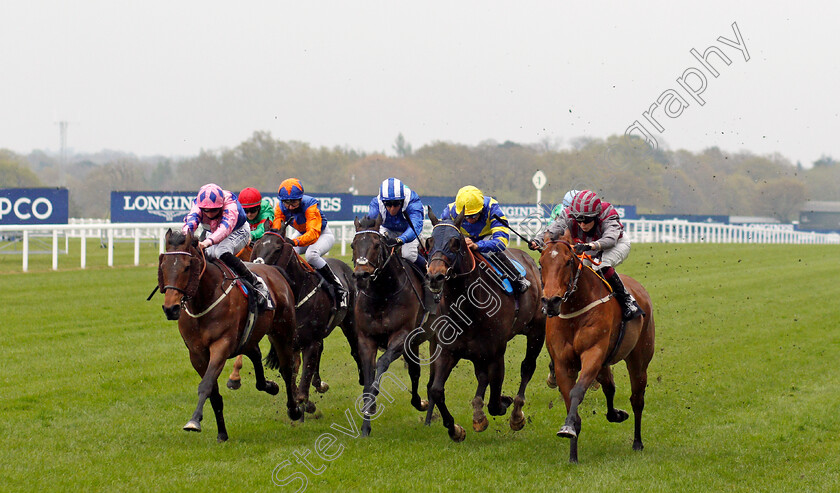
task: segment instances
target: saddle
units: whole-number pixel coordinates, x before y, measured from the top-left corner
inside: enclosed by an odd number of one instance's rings
[[[248,301],[248,315],[245,326],[236,349],[232,356],[241,354],[241,350],[247,343],[253,331],[258,314],[258,304],[256,290],[251,284],[242,278],[238,278],[234,272],[223,262],[217,259],[211,261],[218,266],[224,273],[225,279],[233,279],[234,284],[239,288]]]

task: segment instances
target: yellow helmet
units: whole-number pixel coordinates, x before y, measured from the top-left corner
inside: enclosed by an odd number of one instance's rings
[[[473,186],[465,186],[458,191],[455,202],[456,208],[456,213],[460,213],[462,210],[466,209],[465,215],[471,215],[479,213],[482,209],[484,205],[484,195],[479,189]]]

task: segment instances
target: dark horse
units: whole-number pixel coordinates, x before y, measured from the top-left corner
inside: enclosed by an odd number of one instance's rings
[[[354,316],[351,310],[337,311],[334,307],[333,297],[330,293],[330,285],[295,252],[293,243],[286,238],[283,230],[271,230],[253,244],[252,261],[279,267],[285,271],[294,294],[297,326],[294,350],[302,352],[302,370],[297,399],[306,406],[308,412],[315,412],[315,407],[309,400],[309,390],[310,383],[318,392],[323,393],[329,389],[329,385],[321,380],[319,371],[324,339],[329,335],[336,326],[340,326],[350,348],[351,354],[356,363],[361,385],[361,365],[359,360]],[[329,258],[327,262],[348,291],[351,305],[355,295],[352,280],[352,270],[343,262],[337,259]]]
[[[632,278],[622,275],[622,281],[635,298],[646,315],[628,321],[621,332],[622,316],[620,305],[611,299],[612,293],[607,283],[590,268],[585,266],[574,252],[568,229],[562,238],[549,240],[542,252],[540,260],[545,296],[543,300],[549,318],[546,324],[546,341],[554,366],[557,384],[565,402],[568,417],[556,435],[570,438],[570,462],[578,462],[577,446],[581,425],[578,407],[590,385],[596,380],[601,384],[607,403],[607,421],[622,422],[629,417],[627,412],[613,407],[615,387],[611,366],[622,360],[626,362],[631,384],[631,400],[635,421],[633,450],[642,450],[641,423],[647,379],[647,368],[654,352],[654,324],[651,300],[646,290]]]
[[[404,387],[400,381],[387,372],[390,364],[402,355],[407,347],[416,356],[419,346],[427,338],[425,331],[414,332],[424,322],[424,308],[422,303],[423,283],[422,277],[407,260],[403,259],[397,247],[386,247],[384,236],[380,233],[381,217],[375,220],[368,218],[354,220],[356,232],[352,244],[354,270],[353,275],[356,280],[357,289],[354,310],[364,386],[364,417],[361,435],[368,437],[371,431],[370,417],[376,417],[376,397],[381,390],[392,401],[391,395],[381,388],[383,376],[387,375],[396,385]],[[418,411],[426,411],[428,403],[420,398],[417,392],[420,374],[420,363],[418,358],[410,356],[405,358],[411,382],[411,403]],[[384,354],[377,360],[377,351],[384,348]]]
[[[433,361],[429,393],[430,404],[426,424],[430,423],[433,406],[437,406],[452,440],[459,442],[465,439],[466,434],[463,428],[456,424],[445,403],[444,386],[453,368],[462,358],[473,362],[478,385],[473,402],[473,429],[478,432],[484,431],[489,424],[483,411],[486,388],[490,385],[490,399],[487,405],[490,415],[504,415],[512,401],[514,406],[509,425],[514,430],[520,430],[526,424],[522,410],[525,400],[525,390],[535,370],[537,358],[543,346],[545,335],[545,317],[540,307],[541,290],[536,262],[522,250],[512,249],[506,252],[524,267],[531,286],[524,294],[511,296],[505,294],[502,283],[484,259],[468,247],[460,229],[464,216],[463,210],[454,220],[439,221],[430,209],[429,215],[434,227],[426,248],[430,251],[429,275],[431,290],[442,293],[439,316],[432,325],[441,349]],[[501,394],[505,371],[504,357],[508,341],[518,334],[527,336],[527,352],[521,364],[521,382],[515,400]]]
[[[183,430],[200,432],[204,403],[209,396],[216,419],[218,431],[217,441],[226,441],[228,437],[223,416],[223,404],[217,381],[226,360],[240,354],[246,354],[255,366],[256,389],[275,395],[280,391],[277,384],[264,378],[259,342],[265,334],[272,346],[266,361],[268,368],[279,369],[286,386],[288,415],[293,420],[300,419],[301,412],[294,399],[293,360],[292,347],[295,325],[294,300],[291,290],[282,273],[277,268],[261,265],[250,265],[253,271],[263,278],[274,298],[276,310],[258,313],[250,337],[242,338],[249,316],[249,301],[241,291],[234,286],[235,277],[218,263],[208,261],[193,235],[170,231],[165,235],[166,251],[159,257],[158,288],[165,294],[163,310],[169,320],[177,320],[180,333],[190,353],[191,363],[202,378],[198,388],[198,406]]]

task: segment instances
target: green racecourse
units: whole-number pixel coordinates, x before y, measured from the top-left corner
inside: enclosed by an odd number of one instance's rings
[[[835,246],[684,245],[636,245],[621,272],[637,277],[650,291],[655,307],[657,347],[650,369],[643,425],[644,451],[632,452],[632,419],[618,425],[606,422],[603,393],[590,390],[581,408],[580,465],[568,464],[569,441],[554,436],[566,414],[559,393],[546,387],[547,350],[542,352],[525,408],[528,424],[521,432],[511,432],[506,418],[491,418],[487,432],[472,432],[470,400],[476,387],[471,364],[462,361],[447,384],[447,403],[468,434],[465,443],[451,443],[438,418],[427,428],[406,394],[391,386],[397,401],[385,405],[369,439],[352,438],[330,428],[332,422],[349,428],[345,412],[360,393],[347,344],[338,330],[326,342],[321,374],[331,387],[326,395],[313,394],[321,417],[292,425],[285,413],[283,390],[276,398],[255,390],[251,364],[246,362],[241,390],[222,389],[230,441],[218,445],[214,416],[208,401],[201,434],[181,431],[194,410],[198,380],[175,324],[164,319],[159,293],[150,303],[144,300],[156,283],[156,245],[143,245],[140,267],[105,267],[105,251],[88,242],[88,270],[78,270],[78,257],[61,256],[58,272],[51,272],[49,255],[32,258],[29,274],[20,273],[20,256],[0,255],[0,302],[2,373],[0,388],[2,491],[295,491],[300,481],[281,487],[271,482],[274,470],[278,481],[297,473],[309,481],[307,491],[559,491],[837,491],[840,486],[840,359],[839,248]],[[517,338],[508,350],[505,392],[512,395],[518,383],[523,341]],[[630,411],[627,372],[621,363],[614,367],[617,386],[616,405]],[[315,456],[315,441],[328,431],[339,439],[327,452],[335,456],[331,463]],[[133,245],[118,245],[114,263],[124,266],[133,264]],[[403,364],[397,361],[391,370],[400,380],[410,382]],[[296,462],[294,453],[306,454],[315,473]],[[350,412],[358,428],[359,416]]]

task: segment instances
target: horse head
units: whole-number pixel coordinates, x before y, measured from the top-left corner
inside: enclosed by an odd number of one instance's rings
[[[378,215],[375,219],[365,218],[359,220],[357,217],[354,221],[356,231],[351,245],[354,268],[353,275],[358,289],[366,289],[371,281],[376,279],[390,258],[387,247],[384,241],[384,236],[379,232],[383,220]]]
[[[285,227],[280,230],[276,230],[272,229],[268,231],[252,245],[251,260],[254,263],[261,263],[285,267],[291,255],[292,245],[285,237]]]
[[[198,247],[198,241],[191,232],[184,234],[170,229],[165,235],[166,251],[159,256],[158,281],[159,290],[165,294],[163,310],[169,320],[176,320],[180,317],[181,304],[196,294],[206,261],[202,252]]]
[[[427,241],[426,245],[429,257],[427,276],[430,282],[430,288],[432,292],[438,293],[442,290],[444,281],[457,273],[457,268],[468,253],[465,239],[460,230],[461,225],[465,216],[465,210],[462,210],[454,220],[439,220],[434,214],[430,206],[428,211],[433,227],[431,236]]]
[[[539,261],[541,268],[544,295],[542,299],[543,308],[548,316],[551,317],[559,315],[561,304],[567,301],[577,288],[577,284],[582,267],[582,263],[573,250],[571,234],[568,229],[555,237],[547,238],[546,245],[541,254]]]

